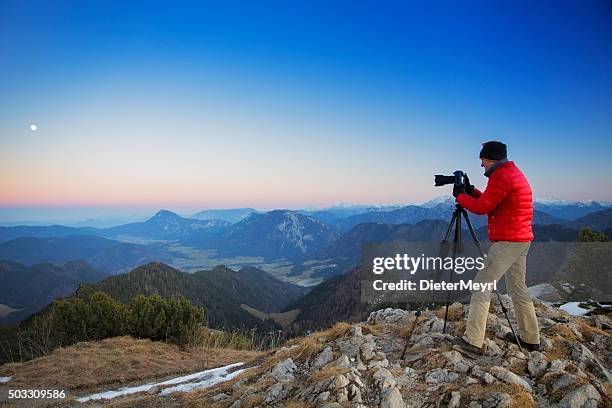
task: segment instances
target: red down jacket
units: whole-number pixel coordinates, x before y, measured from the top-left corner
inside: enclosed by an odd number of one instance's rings
[[[500,165],[490,174],[486,189],[482,193],[475,189],[472,196],[464,193],[458,195],[456,202],[467,210],[477,214],[488,214],[488,235],[490,241],[503,241],[528,242],[533,240],[532,223],[533,212],[532,197],[532,190],[526,178],[512,160]]]

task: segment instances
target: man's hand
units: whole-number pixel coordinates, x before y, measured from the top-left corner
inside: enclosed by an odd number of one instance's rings
[[[464,175],[465,188],[465,192],[469,195],[471,196],[474,191],[475,188],[474,185],[470,184],[470,182],[467,174]]]
[[[456,184],[453,188],[453,196],[456,198],[459,194],[467,192],[466,191],[466,185],[464,184],[462,184],[458,186]]]

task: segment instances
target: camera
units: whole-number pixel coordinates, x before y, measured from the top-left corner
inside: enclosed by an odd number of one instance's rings
[[[445,175],[435,175],[435,187],[442,186],[449,184],[453,184],[458,187],[464,183],[465,172],[458,170],[453,173],[454,174],[449,176]]]

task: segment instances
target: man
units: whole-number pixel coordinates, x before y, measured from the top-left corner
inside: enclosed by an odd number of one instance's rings
[[[488,215],[488,236],[492,244],[488,253],[484,268],[475,277],[474,282],[488,283],[499,279],[505,274],[506,287],[513,303],[519,326],[519,339],[523,347],[530,351],[539,349],[539,328],[532,300],[525,283],[526,267],[526,257],[533,237],[532,228],[532,191],[526,178],[513,161],[508,161],[506,144],[497,141],[485,142],[480,153],[481,165],[485,170],[485,176],[489,179],[485,191],[481,192],[470,185],[468,178],[463,188],[455,187],[453,191],[457,203],[470,212]],[[482,354],[491,292],[474,292],[471,298],[469,313],[464,336],[456,339],[456,346],[470,353]],[[507,333],[506,340],[516,343],[513,333]]]

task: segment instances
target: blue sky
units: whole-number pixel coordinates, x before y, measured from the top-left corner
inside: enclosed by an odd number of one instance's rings
[[[492,138],[507,142],[510,155],[527,174],[536,195],[576,200],[612,200],[610,152],[612,141],[612,4],[606,1],[522,2],[317,2],[160,2],[2,1],[0,11],[0,207],[80,207],[195,208],[246,206],[265,208],[323,206],[340,202],[375,203],[415,203],[446,192],[433,187],[433,174],[464,168],[478,186],[486,184],[477,158],[481,143]]]

